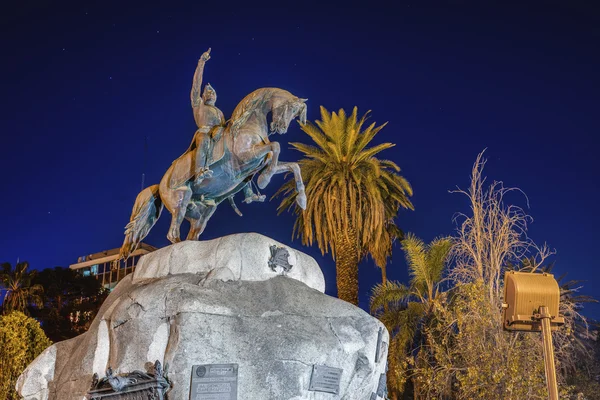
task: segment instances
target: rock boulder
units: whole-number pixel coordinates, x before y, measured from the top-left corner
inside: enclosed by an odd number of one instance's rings
[[[17,389],[25,399],[82,400],[89,390],[94,372],[103,377],[108,366],[121,373],[140,370],[157,360],[168,365],[168,377],[172,384],[168,399],[189,399],[192,366],[202,364],[238,364],[238,399],[374,399],[386,367],[388,333],[380,322],[355,306],[324,294],[323,275],[313,258],[261,235],[241,234],[204,242],[185,242],[167,247],[142,257],[134,274],[121,281],[106,300],[88,332],[68,341],[57,343],[40,355],[19,378]],[[309,390],[313,365],[322,365],[342,369],[339,395]],[[274,271],[268,265],[271,245],[287,248],[292,267],[287,274],[279,267]]]

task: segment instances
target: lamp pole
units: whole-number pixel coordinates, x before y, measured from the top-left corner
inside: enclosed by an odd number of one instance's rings
[[[550,322],[551,316],[546,306],[540,306],[539,313],[535,316],[541,323],[542,327],[543,349],[544,360],[548,394],[549,400],[558,400],[558,394],[556,372],[554,357],[554,352],[551,331]]]

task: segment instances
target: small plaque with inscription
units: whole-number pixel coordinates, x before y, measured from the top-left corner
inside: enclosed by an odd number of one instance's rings
[[[385,397],[387,390],[387,386],[386,374],[381,374],[380,377],[377,390],[377,395],[380,397]]]
[[[313,365],[313,369],[310,382],[309,389],[311,391],[316,391],[339,394],[339,388],[343,369],[335,368],[322,365]]]
[[[189,400],[237,400],[238,368],[238,364],[208,364],[204,365],[194,365],[192,368],[192,375],[190,389],[190,395]]]
[[[378,334],[376,347],[375,362],[377,363],[380,361],[381,351],[382,337],[383,333],[383,329],[380,327],[378,331]]]

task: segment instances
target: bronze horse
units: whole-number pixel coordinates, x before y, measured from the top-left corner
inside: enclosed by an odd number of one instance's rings
[[[127,259],[149,232],[159,218],[164,206],[173,216],[167,237],[173,244],[180,241],[180,226],[184,218],[192,225],[186,240],[197,240],[205,228],[208,221],[222,201],[228,198],[237,213],[240,214],[232,199],[235,194],[249,185],[253,177],[258,174],[257,185],[262,189],[267,185],[274,174],[292,171],[296,184],[298,205],[304,209],[306,205],[306,197],[300,169],[296,162],[279,162],[280,146],[278,142],[271,142],[268,137],[272,133],[286,134],[292,120],[299,118],[301,124],[306,123],[306,99],[301,99],[282,89],[274,88],[261,88],[248,95],[239,103],[225,127],[215,127],[223,131],[212,135],[216,138],[213,146],[210,167],[212,173],[200,180],[194,180],[195,172],[194,152],[188,151],[174,161],[163,177],[160,183],[144,189],[137,196],[130,220],[125,229],[125,239],[120,252],[120,259]],[[268,113],[272,113],[270,128],[267,119]]]

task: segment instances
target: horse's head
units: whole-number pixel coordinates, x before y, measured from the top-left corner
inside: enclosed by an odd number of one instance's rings
[[[287,131],[292,120],[296,118],[299,118],[301,124],[306,124],[306,119],[307,107],[305,103],[308,99],[302,99],[294,96],[292,99],[283,100],[272,109],[272,121],[270,127],[271,131],[281,134],[285,134]]]

